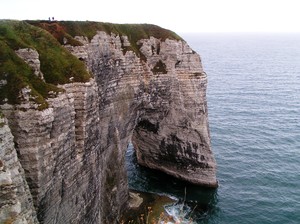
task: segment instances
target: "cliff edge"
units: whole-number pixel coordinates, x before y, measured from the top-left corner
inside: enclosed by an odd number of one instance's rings
[[[206,97],[207,77],[202,68],[200,56],[189,47],[187,43],[174,33],[156,26],[147,24],[137,25],[86,22],[12,21],[2,20],[0,24],[0,109],[9,122],[0,126],[1,139],[7,138],[10,143],[1,148],[1,164],[12,164],[11,169],[18,167],[20,174],[14,173],[17,178],[16,184],[24,186],[16,190],[14,204],[2,199],[5,195],[1,187],[0,214],[4,214],[8,205],[18,205],[18,213],[23,223],[54,223],[117,223],[128,199],[128,188],[125,164],[125,151],[130,141],[134,144],[139,164],[157,169],[184,180],[208,187],[217,187],[215,159],[211,150]],[[14,163],[8,162],[12,159],[4,156],[8,149],[16,152]],[[10,214],[6,212],[5,218],[9,219]]]

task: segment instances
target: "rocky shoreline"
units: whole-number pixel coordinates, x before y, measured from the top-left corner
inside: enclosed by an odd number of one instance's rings
[[[129,193],[129,205],[128,210],[125,211],[121,219],[121,223],[127,224],[128,223],[158,223],[159,220],[173,220],[167,213],[164,208],[164,206],[173,204],[177,202],[177,200],[173,198],[169,197],[165,195],[161,195],[153,193],[150,193],[133,190],[131,189]]]

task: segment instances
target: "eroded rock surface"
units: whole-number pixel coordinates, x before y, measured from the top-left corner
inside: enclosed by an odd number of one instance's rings
[[[15,139],[15,144],[33,199],[39,221],[45,223],[116,223],[127,203],[129,195],[125,165],[125,151],[129,142],[133,141],[137,154],[139,163],[148,167],[160,170],[193,183],[213,187],[217,186],[215,161],[210,146],[206,94],[207,77],[202,68],[200,57],[183,41],[167,39],[163,41],[153,37],[139,41],[140,51],[143,57],[138,57],[134,52],[127,49],[130,44],[127,37],[100,31],[89,41],[86,37],[75,37],[83,46],[66,46],[75,56],[84,61],[94,77],[87,83],[72,83],[59,86],[66,90],[55,97],[48,100],[49,108],[42,111],[37,110],[30,103],[13,106],[5,104],[0,106],[8,120]]]
[[[39,55],[37,51],[33,49],[29,48],[22,48],[24,49],[19,49],[15,51],[17,55],[21,58],[34,70],[34,74],[39,77],[43,80],[44,80],[44,78],[43,74],[40,69],[40,64]]]
[[[18,223],[22,224],[31,223],[38,223],[36,216],[35,210],[33,206],[31,194],[24,176],[24,171],[19,162],[16,151],[14,146],[13,137],[9,128],[7,124],[7,120],[4,118],[0,118],[0,186],[0,223]]]

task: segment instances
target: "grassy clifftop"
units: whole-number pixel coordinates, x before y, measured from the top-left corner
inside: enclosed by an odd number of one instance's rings
[[[44,29],[48,31],[63,45],[63,38],[64,38],[75,45],[79,43],[71,39],[76,36],[86,36],[91,40],[95,35],[97,31],[104,31],[109,34],[113,33],[117,35],[123,35],[128,36],[129,40],[133,46],[139,40],[148,38],[152,36],[158,39],[164,40],[168,38],[178,40],[183,40],[177,34],[169,30],[160,27],[155,25],[147,24],[116,24],[99,22],[83,21],[61,21],[57,22],[41,21],[30,21],[26,21],[31,24],[39,27]]]
[[[83,82],[88,80],[90,76],[85,67],[84,63],[79,60],[60,45],[55,38],[46,31],[37,27],[33,26],[26,22],[22,21],[16,21],[0,20],[0,78],[1,82],[0,87],[0,104],[7,102],[11,104],[18,104],[21,100],[19,96],[20,90],[26,86],[31,89],[31,99],[40,105],[40,109],[47,108],[47,103],[44,99],[48,97],[50,91],[55,92],[62,91],[55,85],[69,83],[72,76],[74,81]],[[22,48],[30,48],[34,49],[39,53],[39,57],[41,64],[41,70],[44,75],[45,82],[33,74],[34,72],[21,58],[20,59],[14,51]]]
[[[65,49],[62,45],[65,43],[75,46],[82,44],[73,37],[78,36],[85,36],[91,39],[99,31],[104,31],[110,34],[114,33],[117,35],[127,35],[131,45],[128,50],[133,50],[139,57],[139,47],[136,41],[153,36],[162,40],[168,39],[182,40],[179,36],[173,32],[154,25],[144,24],[116,24],[95,22],[65,21],[22,21],[0,20],[0,104],[7,102],[10,104],[19,104],[22,100],[20,97],[20,90],[28,86],[31,90],[31,100],[39,104],[39,109],[43,109],[47,107],[47,103],[45,99],[49,97],[49,92],[56,93],[62,90],[57,87],[57,84],[62,84],[69,83],[72,76],[72,82],[86,82],[90,77],[83,62],[79,60]],[[41,71],[44,75],[45,82],[35,75],[33,70],[14,52],[22,48],[30,48],[36,50],[39,54],[39,59],[41,63]]]
[[[127,36],[129,41],[131,45],[130,47],[124,47],[123,51],[130,50],[135,52],[138,57],[144,57],[140,54],[139,47],[137,44],[138,40],[150,38],[152,36],[163,41],[167,39],[182,40],[177,34],[169,30],[160,27],[155,25],[147,24],[116,24],[99,22],[83,21],[61,21],[57,22],[51,21],[27,21],[28,23],[46,30],[50,33],[62,44],[69,44],[75,46],[81,45],[82,44],[73,38],[76,36],[85,36],[90,40],[96,35],[97,31],[103,31],[109,34],[113,33],[120,36]]]

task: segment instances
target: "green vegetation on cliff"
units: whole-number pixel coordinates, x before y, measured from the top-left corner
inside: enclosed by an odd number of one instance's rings
[[[155,25],[147,24],[116,24],[99,22],[83,21],[56,21],[58,22],[41,21],[35,20],[37,21],[26,21],[31,24],[42,28],[48,31],[62,44],[64,44],[63,39],[70,40],[76,36],[86,36],[90,40],[96,35],[97,31],[103,31],[109,34],[113,33],[121,36],[123,35],[128,36],[130,42],[134,45],[139,40],[148,38],[152,36],[163,41],[169,38],[169,39],[182,40],[177,34],[169,30],[160,27]],[[80,43],[76,42],[75,45]]]
[[[64,90],[57,87],[58,84],[63,84],[71,82],[84,82],[89,80],[90,75],[87,71],[84,63],[78,59],[65,49],[62,45],[67,43],[75,47],[83,44],[74,38],[76,36],[85,36],[90,40],[96,35],[97,31],[104,31],[109,34],[113,33],[120,36],[127,36],[132,46],[123,46],[124,53],[128,50],[132,50],[142,59],[144,58],[139,49],[138,40],[148,38],[152,36],[161,40],[169,39],[182,40],[178,35],[173,32],[154,25],[144,24],[117,24],[96,22],[64,21],[22,21],[0,20],[0,105],[6,102],[10,104],[19,104],[23,101],[20,96],[21,90],[26,87],[30,89],[30,99],[39,105],[40,110],[48,107],[46,100],[51,95]],[[30,48],[35,50],[39,53],[40,68],[45,80],[43,80],[35,75],[33,69],[18,56],[15,51],[24,48]]]
[[[103,31],[109,34],[113,33],[120,36],[127,36],[130,42],[131,46],[129,47],[124,47],[124,51],[130,50],[134,51],[138,57],[143,57],[139,49],[137,42],[142,39],[148,39],[152,36],[163,41],[167,39],[167,38],[175,40],[183,40],[177,34],[169,30],[160,27],[155,25],[147,24],[116,24],[99,22],[81,21],[61,21],[57,22],[41,21],[26,21],[29,23],[44,29],[51,33],[61,44],[69,44],[75,46],[81,45],[82,44],[73,37],[78,36],[85,36],[90,40],[96,35],[97,31]]]
[[[55,38],[43,29],[33,26],[26,22],[22,21],[17,21],[1,20],[0,25],[0,103],[7,102],[11,104],[18,104],[21,102],[20,95],[21,88],[28,87],[31,89],[31,100],[39,104],[39,109],[43,109],[47,107],[47,103],[45,100],[49,95],[50,91],[56,93],[62,90],[55,86],[58,84],[63,84],[71,82],[69,78],[73,77],[72,81],[81,82],[88,81],[90,77],[83,62],[79,60],[60,45]],[[30,48],[36,50],[39,54],[39,59],[41,63],[41,71],[44,75],[45,82],[34,74],[34,72],[14,51],[23,48]]]

